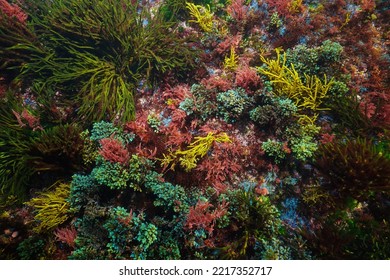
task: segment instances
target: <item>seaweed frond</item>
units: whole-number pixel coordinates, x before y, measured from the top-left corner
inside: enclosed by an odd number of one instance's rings
[[[231,143],[231,140],[227,134],[223,133],[216,135],[212,132],[209,132],[207,136],[203,137],[195,137],[195,141],[190,144],[185,151],[180,150],[180,149],[174,152],[170,152],[169,154],[164,154],[164,157],[161,161],[162,165],[166,168],[171,165],[170,169],[174,170],[177,161],[179,160],[180,166],[184,168],[186,172],[188,172],[195,168],[199,159],[203,158],[208,152],[212,146],[214,142],[223,143],[227,142]]]
[[[336,190],[343,195],[350,195],[357,198],[370,196],[370,192],[390,192],[390,163],[389,142],[379,144],[367,139],[357,138],[359,139],[333,142],[320,146],[315,164],[316,168],[320,171],[323,176],[329,180],[331,188]]]
[[[238,64],[238,60],[236,55],[235,50],[233,46],[231,46],[230,51],[230,56],[226,56],[224,62],[224,69],[235,70],[237,68]]]
[[[207,32],[211,32],[213,27],[213,13],[211,13],[210,7],[208,4],[207,8],[200,5],[196,5],[192,3],[187,2],[186,4],[187,8],[190,12],[190,15],[195,18],[197,19],[193,20],[190,20],[190,22],[194,22],[199,24],[203,31]]]
[[[291,63],[290,68],[286,64],[286,53],[284,53],[282,57],[279,49],[276,49],[276,59],[267,59],[261,55],[260,57],[263,63],[265,63],[266,67],[258,67],[258,72],[268,77],[273,87],[274,91],[277,96],[286,97],[294,101],[296,105],[301,112],[308,111],[312,115],[308,116],[310,122],[314,122],[316,119],[315,113],[324,110],[329,110],[329,108],[322,107],[322,103],[328,96],[328,92],[333,83],[333,79],[328,80],[325,74],[323,81],[315,75],[309,75],[305,74],[302,78]],[[303,116],[304,119],[309,120]]]
[[[33,198],[25,204],[35,208],[36,212],[34,217],[37,222],[37,224],[33,230],[39,233],[46,231],[52,230],[65,222],[70,216],[70,205],[68,199],[70,192],[70,184],[60,183],[54,185],[55,189],[40,193],[37,197]]]

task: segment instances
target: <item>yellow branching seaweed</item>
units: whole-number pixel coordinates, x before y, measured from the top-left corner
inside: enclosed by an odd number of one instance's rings
[[[315,114],[311,116],[306,115],[302,114],[298,115],[299,116],[299,120],[298,121],[302,126],[311,125],[315,125],[315,121],[316,121],[318,117],[318,113]]]
[[[346,17],[343,23],[340,27],[340,30],[343,28],[350,22],[351,18],[351,14],[352,13],[348,12],[346,13]]]
[[[165,157],[161,160],[162,166],[169,167],[167,166],[171,165],[170,169],[174,170],[176,163],[179,162],[180,166],[184,168],[187,173],[197,166],[197,161],[205,156],[215,141],[219,143],[227,142],[231,143],[231,140],[227,134],[223,133],[216,135],[212,132],[209,132],[207,136],[203,137],[195,137],[195,141],[188,146],[186,150],[182,151],[180,149],[174,152],[170,151],[167,155],[165,154],[162,156]]]
[[[187,9],[190,11],[190,15],[197,19],[195,20],[190,20],[190,22],[195,22],[199,24],[202,29],[206,32],[211,32],[213,27],[213,12],[212,14],[210,8],[209,4],[206,8],[200,5],[196,5],[192,3],[187,2],[186,5]]]
[[[294,101],[294,102],[300,111],[306,110],[310,110],[314,113],[321,110],[328,110],[328,108],[322,108],[321,105],[334,81],[332,79],[329,82],[325,74],[323,81],[314,75],[304,75],[304,79],[301,78],[299,74],[295,69],[293,63],[289,68],[286,64],[286,54],[280,55],[281,49],[276,49],[277,59],[266,59],[261,54],[260,59],[266,64],[266,68],[259,67],[257,68],[260,73],[267,76],[272,84],[275,92],[278,96],[283,96],[289,98]],[[300,121],[312,123],[316,120],[316,113],[312,116],[301,115]]]
[[[323,83],[317,76],[310,76],[305,74],[306,84],[304,88],[305,90],[301,96],[302,100],[298,106],[299,107],[311,109],[312,111],[329,110],[329,108],[321,108],[321,104],[323,100],[327,97],[327,94],[334,80],[327,81],[326,75],[324,75],[324,79]]]
[[[70,192],[70,184],[59,183],[54,190],[40,193],[38,197],[33,198],[28,202],[26,204],[35,208],[36,212],[34,219],[39,223],[33,230],[39,233],[51,230],[55,228],[59,225],[63,223],[69,218],[70,208],[69,202],[67,200],[69,196]]]
[[[237,68],[238,62],[235,51],[234,47],[231,46],[230,51],[230,56],[226,56],[224,62],[224,67],[225,69],[234,70]]]
[[[289,11],[292,13],[298,13],[300,10],[302,6],[302,0],[293,0],[292,2],[291,0],[289,7]]]
[[[314,185],[315,186],[306,186],[303,190],[302,197],[304,202],[308,205],[313,206],[317,205],[320,201],[326,201],[328,204],[331,203],[333,204],[331,199],[330,198],[330,194],[327,192],[322,188],[318,186]]]

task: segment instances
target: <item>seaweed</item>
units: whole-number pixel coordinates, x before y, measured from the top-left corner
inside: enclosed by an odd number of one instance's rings
[[[12,107],[17,110],[18,106],[15,99],[9,99],[7,103],[2,101],[0,104],[0,111],[1,115],[0,122],[0,129],[2,132],[0,135],[0,175],[1,195],[2,199],[6,199],[7,196],[14,195],[21,199],[26,198],[27,191],[31,177],[36,171],[33,167],[32,163],[37,160],[42,159],[38,156],[31,154],[31,145],[37,138],[38,132],[23,128],[19,124],[12,111]]]
[[[17,111],[22,110],[17,99],[9,93],[7,102],[1,102],[0,107],[1,116],[0,125],[2,132],[0,138],[0,172],[1,192],[2,196],[15,195],[21,200],[25,199],[28,190],[32,185],[36,183],[37,177],[43,178],[50,173],[52,178],[46,177],[41,187],[52,184],[59,179],[72,175],[75,171],[83,169],[81,152],[83,148],[84,143],[80,135],[81,131],[79,126],[68,124],[55,126],[43,130],[43,128],[34,130],[34,126],[27,127],[18,117]]]
[[[345,196],[349,195],[357,199],[364,199],[378,192],[383,192],[388,193],[390,190],[390,171],[389,148],[388,142],[385,142],[385,145],[379,145],[372,140],[359,138],[350,140],[341,140],[320,146],[318,152],[314,165],[320,172],[330,183],[329,187],[333,190],[336,190],[340,195]]]
[[[0,256],[11,259],[190,259],[389,259],[390,165],[389,137],[390,111],[388,88],[389,57],[386,45],[388,40],[385,1],[217,0],[0,0]]]
[[[70,205],[67,200],[69,196],[70,190],[69,184],[61,183],[57,183],[52,186],[53,190],[50,189],[46,191],[41,193],[36,197],[32,198],[29,202],[25,203],[35,209],[36,213],[34,218],[37,223],[33,230],[39,233],[52,230],[62,224],[69,219],[70,215]]]
[[[187,69],[193,65],[196,52],[189,47],[189,38],[180,38],[174,22],[164,20],[159,12],[153,17],[147,9],[126,0],[118,1],[111,0],[107,1],[88,0],[70,2],[41,0],[39,1],[26,1],[26,7],[31,13],[31,25],[38,39],[45,41],[43,53],[33,57],[23,65],[19,78],[40,85],[37,92],[45,98],[51,98],[45,94],[53,92],[53,88],[59,89],[73,102],[80,104],[78,115],[83,120],[113,120],[117,118],[125,122],[134,119],[135,113],[134,100],[137,88],[144,80],[148,83],[152,83],[167,71]],[[25,48],[28,44],[20,44],[19,48]]]

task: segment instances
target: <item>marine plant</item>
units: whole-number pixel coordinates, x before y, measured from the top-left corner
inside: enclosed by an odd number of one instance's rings
[[[190,11],[190,15],[196,19],[194,20],[189,20],[189,22],[193,22],[197,23],[201,27],[203,31],[207,32],[211,32],[213,27],[213,14],[210,10],[210,6],[205,7],[200,5],[196,5],[190,2],[187,2],[186,5],[187,9]]]
[[[279,163],[285,159],[287,154],[290,151],[287,147],[286,143],[281,142],[274,140],[268,139],[268,140],[262,143],[261,147],[268,156],[270,156],[274,158],[276,163]]]
[[[96,142],[91,140],[90,137],[90,130],[86,130],[82,132],[81,131],[80,136],[84,143],[83,148],[81,152],[82,159],[84,164],[88,166],[92,165],[95,161],[97,156],[98,156],[98,146]]]
[[[239,259],[246,258],[253,254],[256,247],[256,241],[263,239],[268,240],[279,233],[281,226],[279,218],[279,213],[276,207],[271,202],[269,198],[270,197],[257,195],[255,187],[251,187],[246,190],[242,188],[228,192],[229,202],[229,212],[235,215],[229,215],[230,225],[237,229],[234,235],[234,240],[224,247],[218,248],[217,252],[221,255],[222,258],[233,259]]]
[[[313,259],[388,259],[390,250],[389,227],[390,197],[388,176],[390,107],[388,93],[389,59],[386,47],[386,1],[363,0],[308,1],[294,0],[106,0],[0,0],[0,258],[47,259]],[[62,182],[67,185],[67,194],[56,199],[56,192]]]
[[[242,117],[243,117],[247,110],[249,109],[253,102],[252,98],[246,94],[245,90],[241,88],[237,88],[235,89],[231,89],[227,91],[218,93],[216,97],[218,105],[218,114],[227,122],[233,123],[237,121]]]
[[[313,124],[309,123],[295,127],[287,128],[286,133],[288,135],[290,147],[292,152],[296,159],[303,161],[313,158],[318,148],[318,144],[315,138],[318,134],[321,128]]]
[[[43,49],[39,45],[37,38],[32,29],[27,23],[28,15],[21,7],[14,3],[10,3],[5,0],[0,0],[0,68],[2,71],[2,76],[9,81],[15,78],[18,74],[18,72],[24,63],[30,60],[32,56],[43,53]]]
[[[331,110],[331,114],[338,125],[334,129],[342,134],[351,135],[354,137],[365,137],[373,135],[378,132],[381,132],[383,129],[374,124],[360,109],[358,98],[357,96],[347,96],[337,96],[331,97],[327,103]]]
[[[185,18],[187,9],[186,8],[186,0],[166,0],[161,4],[160,9],[162,15],[165,20],[170,21],[177,21],[181,20]]]
[[[74,226],[68,226],[70,227],[58,228],[54,233],[55,237],[56,235],[56,240],[66,244],[71,248],[73,249],[75,246],[75,240],[77,236],[77,232]]]
[[[109,259],[111,254],[108,252],[107,243],[109,242],[107,229],[104,226],[104,221],[109,218],[110,208],[93,205],[97,201],[94,199],[88,203],[83,206],[83,215],[75,220],[74,224],[77,229],[77,237],[75,241],[75,248],[68,258],[77,260],[100,259]]]
[[[32,142],[35,142],[37,132],[21,127],[12,112],[12,108],[17,109],[17,104],[15,99],[9,99],[8,102],[1,101],[0,106],[0,111],[1,115],[0,122],[0,129],[2,132],[0,135],[0,176],[1,194],[2,196],[15,195],[19,198],[24,198],[26,195],[26,191],[28,188],[28,184],[30,179],[36,171],[32,165],[33,161],[41,159],[38,156],[31,154]]]
[[[384,145],[379,145],[372,140],[361,138],[346,140],[342,139],[320,146],[316,158],[314,165],[327,180],[331,184],[327,186],[337,191],[342,196],[351,196],[357,199],[361,199],[366,198],[376,193],[384,192],[388,194],[390,183],[390,168],[389,149],[387,141]]]
[[[69,196],[70,190],[69,184],[63,183],[59,183],[54,185],[53,186],[53,190],[48,190],[44,192],[40,192],[38,196],[33,198],[28,202],[26,204],[34,208],[36,212],[34,218],[37,223],[33,230],[39,233],[52,230],[62,224],[71,217],[69,203],[67,200]]]
[[[235,50],[233,46],[231,46],[230,50],[230,54],[229,56],[225,56],[224,63],[223,62],[224,69],[231,70],[235,70],[237,68],[238,64],[238,62]]]
[[[20,259],[25,260],[38,260],[44,259],[45,253],[44,246],[45,248],[45,241],[42,239],[36,236],[31,236],[20,242],[20,243],[17,248],[18,256],[19,254]]]
[[[84,192],[84,188],[88,188],[88,185],[106,186],[113,190],[117,190],[129,188],[140,191],[143,183],[144,178],[149,168],[153,163],[135,154],[131,154],[128,149],[127,144],[133,141],[134,134],[130,133],[125,133],[121,127],[105,121],[94,123],[91,133],[84,133],[84,141],[88,141],[93,153],[93,147],[97,152],[94,157],[94,166],[88,177],[81,174],[74,176],[76,190],[80,186],[81,196]]]
[[[268,77],[272,85],[274,93],[278,96],[286,97],[294,101],[300,112],[302,112],[302,121],[307,116],[315,121],[317,117],[312,114],[322,110],[326,110],[329,108],[323,108],[322,104],[327,97],[328,99],[328,92],[333,82],[332,78],[329,82],[325,74],[323,81],[315,75],[310,75],[304,74],[304,80],[295,69],[294,65],[286,66],[286,53],[284,53],[282,57],[280,49],[275,49],[277,55],[276,59],[267,59],[262,56],[260,57],[263,63],[265,63],[266,67],[258,67],[258,72]],[[306,113],[305,111],[310,111]]]
[[[341,59],[343,51],[343,47],[337,42],[333,42],[330,40],[324,40],[320,46],[310,48],[305,45],[298,45],[293,48],[286,51],[286,64],[289,65],[293,64],[296,71],[301,75],[307,74],[308,75],[317,75],[317,76],[325,74],[329,75],[333,75],[337,73],[338,67],[335,66]]]
[[[8,3],[6,0],[1,0],[0,3],[0,10],[2,14],[2,17],[6,16],[6,20],[10,20],[14,19],[23,24],[25,24],[28,16],[27,15],[17,4]]]
[[[137,236],[134,238],[140,243],[137,247],[138,250],[133,251],[134,258],[139,260],[146,259],[147,259],[148,255],[149,255],[150,247],[155,244],[158,238],[158,230],[156,226],[152,223],[147,223],[143,222],[145,223],[140,224]]]
[[[259,251],[260,259],[269,260],[290,260],[291,258],[291,250],[289,247],[285,246],[281,240],[276,238],[271,238],[273,239],[265,240],[263,239],[259,241],[256,245],[255,251]]]
[[[155,196],[153,203],[155,207],[163,207],[167,211],[172,211],[178,213],[187,212],[189,208],[189,203],[186,192],[184,188],[178,185],[174,185],[168,182],[163,182],[160,174],[154,171],[152,171],[146,175],[145,180],[145,188]]]
[[[125,258],[125,253],[130,254],[129,250],[129,246],[134,237],[134,233],[132,231],[132,227],[134,226],[133,217],[133,211],[128,212],[127,210],[122,207],[117,207],[110,210],[109,214],[110,218],[104,223],[103,227],[107,230],[108,234],[109,242],[107,243],[108,253],[115,255],[115,258]]]
[[[201,229],[205,230],[211,237],[215,226],[218,220],[223,218],[227,213],[228,204],[224,200],[220,205],[214,206],[209,201],[200,199],[195,206],[190,207],[186,221],[185,227],[189,230],[194,231]]]
[[[85,134],[87,134],[84,136],[89,138],[88,140],[98,143],[103,139],[108,138],[116,139],[124,145],[129,144],[127,143],[133,142],[132,141],[134,137],[135,136],[130,133],[124,133],[124,132],[123,128],[119,125],[115,125],[114,123],[105,121],[101,121],[99,122],[95,122],[93,123],[91,131],[87,130],[86,130]]]
[[[38,171],[49,171],[51,172],[56,171],[58,175],[65,174],[63,175],[71,174],[84,168],[82,164],[82,153],[84,142],[81,136],[81,127],[76,124],[62,124],[47,128],[39,133],[37,138],[31,145],[31,154],[39,156],[42,159],[34,162],[34,168]]]
[[[202,121],[206,121],[210,117],[215,114],[217,107],[214,101],[214,94],[215,94],[213,90],[208,90],[204,85],[200,84],[193,84],[191,87],[191,92],[194,97],[188,97],[183,100],[179,105],[180,109],[186,112],[187,115],[191,115],[195,113],[199,114],[199,116]]]
[[[249,7],[246,5],[245,4],[246,1],[242,0],[234,0],[227,6],[226,10],[230,17],[234,19],[237,23],[240,23],[245,22],[248,16]]]
[[[164,154],[164,158],[161,160],[161,164],[166,168],[170,165],[170,169],[173,171],[178,161],[181,167],[188,172],[195,168],[199,159],[203,158],[207,153],[211,147],[214,142],[224,143],[225,142],[231,142],[229,137],[226,133],[216,134],[212,132],[208,132],[207,136],[202,137],[200,136],[195,137],[195,141],[190,144],[187,149],[183,151],[179,149],[173,152],[172,151],[168,154]]]
[[[134,96],[139,82],[143,79],[151,84],[157,76],[174,69],[183,69],[189,67],[193,62],[195,52],[188,45],[177,33],[175,22],[164,20],[158,11],[153,17],[147,8],[127,0],[115,1],[111,0],[102,2],[96,0],[70,1],[57,1],[42,0],[38,1],[25,1],[25,7],[30,13],[32,27],[38,39],[45,40],[44,51],[32,57],[28,62],[23,65],[20,79],[34,81],[35,87],[42,99],[49,98],[53,88],[60,89],[69,100],[79,103],[78,117],[87,120],[99,120],[106,119],[113,120],[118,117],[122,121],[133,120],[135,115]],[[18,44],[17,48],[27,48],[22,44]]]
[[[196,171],[201,172],[205,174],[204,180],[202,180],[201,184],[207,186],[212,186],[213,189],[217,194],[224,193],[228,190],[229,182],[233,182],[236,175],[242,173],[242,165],[240,165],[240,157],[243,153],[243,148],[241,144],[236,140],[232,139],[232,142],[219,143],[215,142],[212,148],[212,152],[210,156],[202,160],[197,166]]]
[[[325,217],[317,217],[317,219],[322,220],[322,225],[321,229],[313,227],[312,232],[308,232],[307,229],[302,229],[302,234],[307,241],[308,246],[319,258],[338,259],[381,259],[386,258],[386,251],[389,249],[390,243],[387,235],[389,231],[388,220],[375,218],[373,214],[370,210],[371,206],[363,202],[359,202],[351,198],[342,208],[335,211],[329,211]],[[329,239],[333,241],[332,246],[323,246],[329,243]]]
[[[91,175],[96,182],[101,185],[104,185],[112,189],[124,189],[128,187],[128,182],[130,178],[130,171],[124,166],[120,163],[116,162],[114,163],[105,160],[101,157],[97,157],[96,162],[96,167],[92,170]]]
[[[83,209],[90,199],[94,196],[98,189],[98,184],[91,175],[74,174],[72,178],[70,185],[70,192],[68,200],[70,204],[70,209],[75,212],[79,212]]]
[[[105,138],[101,140],[100,141],[101,149],[99,150],[99,154],[106,160],[113,163],[119,163],[123,165],[127,165],[129,161],[130,157],[128,150],[124,147],[122,143],[115,139],[111,138]]]
[[[270,30],[277,29],[278,29],[283,26],[283,21],[280,17],[278,13],[279,12],[275,12],[273,13],[272,13],[268,27]]]
[[[236,69],[235,84],[236,86],[244,89],[249,93],[253,93],[257,91],[260,87],[261,83],[261,80],[257,73],[256,69],[248,66],[243,66]]]
[[[256,104],[257,106],[249,112],[249,116],[252,121],[257,125],[263,129],[271,130],[276,132],[276,135],[281,135],[285,134],[285,129],[295,121],[296,121],[296,115],[298,111],[297,107],[292,100],[288,98],[262,94],[258,96]]]
[[[17,195],[19,199],[23,200],[29,187],[32,178],[50,174],[54,175],[52,179],[45,178],[43,187],[49,185],[60,179],[65,179],[74,172],[83,169],[81,153],[83,146],[83,142],[80,136],[81,131],[79,126],[74,124],[56,125],[44,129],[39,125],[40,129],[33,129],[37,127],[36,118],[30,116],[27,122],[28,127],[21,121],[20,116],[17,112],[22,110],[17,98],[13,97],[9,95],[7,100],[3,100],[0,105],[0,110],[2,117],[0,121],[0,126],[3,132],[0,137],[0,171],[1,193],[5,195]]]

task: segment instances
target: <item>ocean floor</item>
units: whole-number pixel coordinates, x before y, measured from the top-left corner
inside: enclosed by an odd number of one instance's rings
[[[308,260],[313,259],[390,259],[390,27],[390,1],[358,0],[305,1],[301,0],[138,0],[0,0],[0,259],[133,259],[137,260],[254,259]]]

